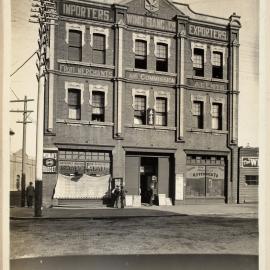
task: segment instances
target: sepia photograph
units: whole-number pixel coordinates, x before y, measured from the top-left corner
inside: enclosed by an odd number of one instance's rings
[[[6,110],[9,121],[4,122],[6,134],[0,142],[6,144],[6,166],[1,164],[6,172],[5,185],[1,185],[8,202],[8,226],[5,245],[9,270],[86,269],[147,269],[264,270],[261,263],[263,243],[259,237],[266,229],[261,225],[261,189],[262,170],[266,166],[266,153],[262,128],[266,130],[265,105],[260,105],[267,100],[261,93],[260,72],[261,21],[260,0],[10,0],[8,21],[10,34],[9,49],[10,58],[7,73],[9,84],[6,90]]]

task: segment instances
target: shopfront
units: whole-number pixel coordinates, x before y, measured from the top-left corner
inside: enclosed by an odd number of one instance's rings
[[[213,156],[206,156],[188,155],[187,158],[186,186],[185,191],[185,195],[186,199],[215,199],[224,201],[226,196],[226,179],[225,168],[226,166],[225,157]]]
[[[172,183],[173,179],[172,175],[173,171],[173,159],[171,155],[144,153],[129,153],[126,155],[125,170],[126,179],[125,183],[128,194],[134,196],[139,196],[140,204],[149,204],[151,188],[154,198],[153,203],[157,205],[161,205],[160,196],[165,196],[163,197],[172,200],[173,196],[173,190]]]
[[[55,189],[54,198],[58,200],[61,204],[61,200],[102,199],[110,194],[111,180],[111,153],[103,151],[90,151],[70,150],[60,149],[58,155],[58,174],[57,183]]]

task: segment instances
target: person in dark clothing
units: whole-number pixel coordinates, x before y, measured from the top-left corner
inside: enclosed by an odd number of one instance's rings
[[[125,197],[127,192],[124,188],[123,185],[121,185],[120,194],[121,208],[124,208],[125,204]]]
[[[152,206],[153,204],[154,196],[153,192],[153,188],[152,184],[149,188],[148,192],[149,200],[149,205]]]
[[[117,185],[113,190],[112,192],[113,196],[114,203],[114,207],[118,208],[118,207],[120,192],[119,186]]]
[[[35,195],[35,190],[33,186],[33,184],[34,183],[30,182],[26,190],[27,205],[28,207],[32,207],[33,203],[33,199]]]

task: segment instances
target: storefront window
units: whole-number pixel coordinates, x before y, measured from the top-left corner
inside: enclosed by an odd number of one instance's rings
[[[186,197],[190,197],[194,198],[199,197],[224,197],[225,170],[224,157],[195,156],[187,156],[187,163],[191,165],[187,165],[186,182]]]
[[[111,161],[110,152],[81,151],[72,151],[59,150],[59,173],[66,175],[80,175],[84,174],[93,175],[105,175],[110,174],[111,168]]]

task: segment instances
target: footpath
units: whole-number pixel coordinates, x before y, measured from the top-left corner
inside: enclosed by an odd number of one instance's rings
[[[25,219],[114,219],[127,218],[150,217],[158,217],[181,216],[185,215],[200,216],[218,216],[240,218],[258,218],[258,204],[226,204],[222,205],[187,205],[165,206],[144,206],[136,208],[94,208],[69,208],[59,207],[47,208],[42,210],[42,217],[34,217],[34,208],[18,207],[10,208],[10,219],[16,220]]]

